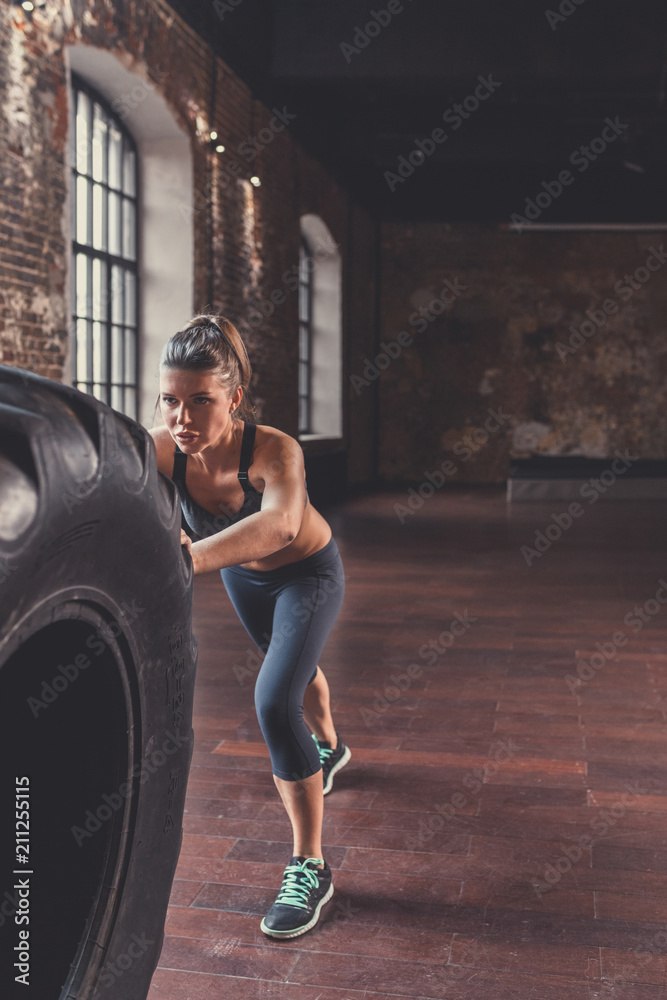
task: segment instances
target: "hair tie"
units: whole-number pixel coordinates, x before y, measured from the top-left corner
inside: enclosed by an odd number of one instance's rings
[[[215,328],[219,332],[234,354],[239,364],[242,376],[244,371],[243,365],[239,356],[233,344],[222,328],[214,321],[209,319],[209,325]]]

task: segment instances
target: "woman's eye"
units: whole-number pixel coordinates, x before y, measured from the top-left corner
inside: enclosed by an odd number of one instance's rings
[[[210,402],[209,401],[208,397],[195,397],[195,402],[199,403],[201,402],[206,403]],[[169,405],[174,402],[174,397],[163,397],[163,402]]]

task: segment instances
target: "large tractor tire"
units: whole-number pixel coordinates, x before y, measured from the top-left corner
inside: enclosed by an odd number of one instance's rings
[[[0,796],[0,996],[55,1000],[145,1000],[160,953],[166,912],[182,838],[182,814],[193,745],[192,705],[197,653],[191,626],[193,579],[191,558],[180,542],[180,506],[174,484],[158,472],[153,439],[141,425],[86,394],[26,370],[0,365],[0,694],[2,706]]]

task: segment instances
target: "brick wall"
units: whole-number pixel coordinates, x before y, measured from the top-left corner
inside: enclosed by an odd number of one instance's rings
[[[350,340],[357,334],[350,303],[361,311],[373,309],[373,258],[366,250],[375,228],[369,218],[295,140],[288,126],[275,132],[274,109],[262,106],[224,63],[214,57],[209,47],[160,0],[101,2],[97,0],[73,0],[27,15],[19,7],[0,1],[0,154],[3,163],[0,210],[0,363],[21,366],[60,381],[64,376],[70,331],[69,306],[66,295],[70,251],[64,221],[68,175],[67,150],[68,117],[64,45],[79,42],[114,51],[127,67],[152,80],[191,139],[194,167],[195,290],[193,312],[212,306],[231,318],[246,336],[255,373],[252,389],[260,420],[297,434],[297,293],[285,276],[299,261],[299,215],[311,212],[321,215],[341,249],[345,279],[343,294],[345,357],[351,354]],[[372,477],[370,444],[372,433],[366,408],[345,394],[344,441],[352,443],[351,481],[363,482]],[[203,134],[215,126],[224,138],[226,153],[213,156]],[[243,144],[260,133],[269,140],[251,162]],[[247,180],[252,172],[261,176],[261,187],[251,190]],[[284,291],[285,301],[271,309],[271,293]]]
[[[506,478],[511,457],[525,457],[532,453],[608,457],[618,448],[644,458],[667,458],[667,256],[661,264],[662,233],[614,232],[510,232],[480,225],[384,224],[382,231],[381,308],[382,338],[396,356],[375,378],[370,368],[360,393],[372,393],[379,384],[380,476],[387,482],[420,482],[447,458],[457,466],[452,481],[501,482]],[[411,344],[390,346],[401,331],[414,338]],[[489,410],[499,411],[500,420],[491,418]],[[428,311],[445,288],[440,303]]]

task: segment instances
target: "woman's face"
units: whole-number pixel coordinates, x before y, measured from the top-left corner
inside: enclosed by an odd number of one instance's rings
[[[230,411],[239,405],[242,395],[241,387],[231,397],[212,374],[163,368],[160,372],[160,406],[163,419],[172,436],[183,450],[197,452],[219,440],[231,428],[232,422]]]

